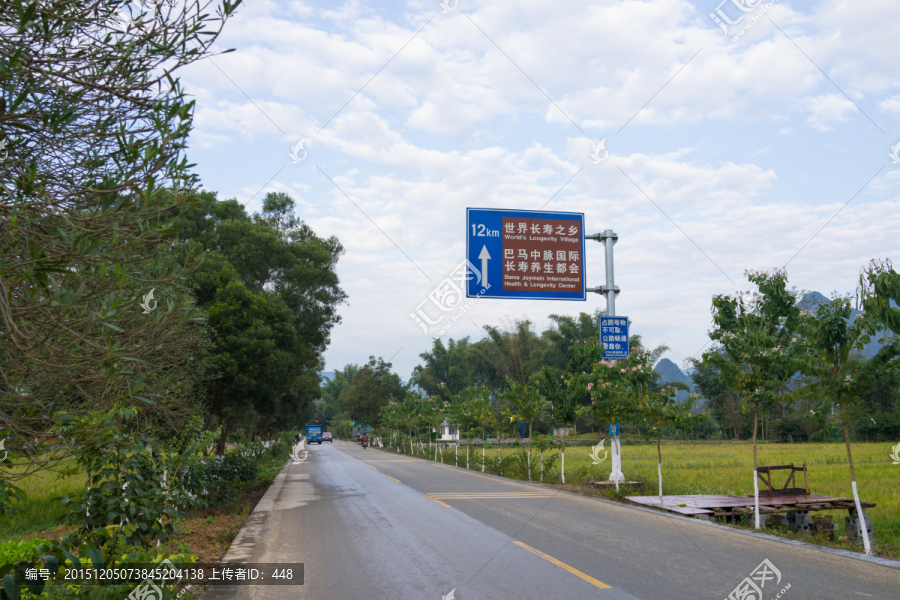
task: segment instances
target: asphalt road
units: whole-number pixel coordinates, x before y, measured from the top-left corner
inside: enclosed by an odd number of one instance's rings
[[[254,599],[442,599],[453,590],[455,600],[524,599],[679,600],[724,599],[767,558],[781,577],[763,581],[762,596],[734,596],[742,600],[822,600],[855,598],[900,599],[900,569],[736,532],[704,523],[565,493],[537,484],[515,482],[340,441],[311,446],[306,462],[286,467],[224,559],[259,563],[304,562],[305,585],[214,588],[202,596],[203,600]],[[445,460],[452,463],[454,454],[445,452]]]

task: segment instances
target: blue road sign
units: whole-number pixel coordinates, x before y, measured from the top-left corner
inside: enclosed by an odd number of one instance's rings
[[[467,256],[470,273],[467,286],[467,297],[572,300],[585,301],[586,295],[584,249],[584,213],[467,208]]]
[[[611,358],[616,359],[628,358],[630,350],[629,346],[628,317],[613,317],[599,316],[600,343],[605,350],[603,357],[605,359]]]

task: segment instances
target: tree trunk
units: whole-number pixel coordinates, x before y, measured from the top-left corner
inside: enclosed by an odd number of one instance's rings
[[[470,439],[468,436],[468,423],[466,423],[467,435],[466,442],[467,440],[466,455],[466,468],[468,471],[469,467],[469,455]]]
[[[661,428],[657,430],[658,434],[658,442],[657,446],[658,456],[658,467],[659,487],[660,503],[660,507],[662,507],[662,485],[661,462]]]
[[[852,491],[858,519],[860,524],[860,532],[863,538],[865,553],[872,556],[872,553],[863,511],[860,504],[853,460],[851,450],[848,425],[843,404],[839,398],[843,433],[850,469]]]
[[[227,439],[231,429],[232,425],[230,421],[227,421],[222,424],[222,431],[219,437],[216,442],[216,447],[215,454],[218,456],[224,456]]]
[[[754,510],[755,514],[755,528],[760,529],[759,506],[758,466],[757,459],[757,429],[759,405],[757,401],[754,406],[753,437],[753,462],[754,468],[753,473],[755,506]]]
[[[497,440],[498,444],[498,463],[499,475],[502,476],[502,464],[501,443],[501,437],[500,432],[501,434],[500,426],[498,420]]]
[[[565,485],[565,448],[566,428],[564,425],[561,437],[562,448],[561,463],[561,483]]]
[[[528,480],[531,481],[531,472],[530,468],[531,454],[532,434],[532,430],[533,420],[529,424],[529,433],[528,456]]]

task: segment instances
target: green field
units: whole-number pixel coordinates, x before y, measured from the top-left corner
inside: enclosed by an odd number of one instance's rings
[[[746,443],[675,442],[662,444],[663,494],[722,494],[753,495],[752,444]],[[887,443],[857,443],[852,446],[860,499],[876,503],[878,507],[867,510],[873,521],[876,540],[884,551],[890,554],[900,553],[900,465],[893,465],[889,455],[892,446]],[[767,466],[807,463],[810,493],[852,498],[846,449],[842,443],[822,443],[818,444],[762,444],[758,446],[758,465]],[[656,446],[645,444],[624,444],[622,456],[622,470],[628,480],[644,482],[646,494],[655,494],[658,487]],[[608,479],[611,469],[609,457],[599,465],[592,465],[587,446],[566,448],[566,483]],[[841,529],[838,534],[843,536],[845,509],[815,513],[832,516]],[[559,483],[560,472],[558,460],[553,469],[544,473],[544,482]],[[480,470],[481,449],[473,447],[469,467]],[[521,478],[525,471],[510,467],[504,475]],[[504,457],[520,452],[525,448],[503,448],[502,453]],[[453,451],[444,450],[444,463],[454,464]],[[486,450],[487,458],[498,456],[495,446]],[[460,447],[460,466],[465,466],[465,447]],[[784,479],[775,474],[773,483],[782,484]],[[560,451],[545,452],[545,458]],[[535,450],[532,463],[538,461]]]
[[[60,499],[66,495],[84,489],[86,477],[82,474],[64,478],[49,470],[44,470],[13,483],[25,492],[27,499],[25,503],[15,503],[14,507],[18,514],[11,517],[0,513],[0,541],[7,541],[21,536],[52,529],[65,511]],[[67,467],[74,465],[74,461],[69,461],[60,466]]]

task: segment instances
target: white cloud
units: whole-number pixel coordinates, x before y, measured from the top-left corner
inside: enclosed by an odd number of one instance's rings
[[[812,127],[820,131],[830,131],[835,129],[828,125],[837,122],[847,122],[849,114],[857,111],[856,106],[842,95],[836,94],[826,94],[805,99],[805,104],[811,114],[806,120]]]
[[[879,104],[879,108],[884,111],[890,113],[900,116],[900,95],[883,100]]]

